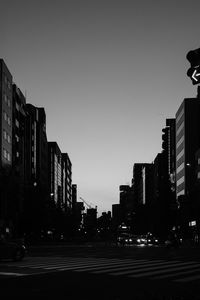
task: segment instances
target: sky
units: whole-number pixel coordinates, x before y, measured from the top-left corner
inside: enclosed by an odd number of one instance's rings
[[[199,20],[200,0],[167,0],[130,0],[55,0],[20,0],[14,1],[0,0],[0,57],[3,58],[13,76],[13,80],[25,95],[27,102],[39,107],[44,107],[46,113],[47,141],[56,141],[62,152],[68,152],[72,165],[72,182],[77,185],[79,202],[81,197],[93,207],[97,206],[98,214],[112,209],[112,204],[119,204],[119,185],[131,184],[133,164],[141,162],[152,163],[162,148],[162,130],[165,126],[166,118],[174,118],[177,110],[184,98],[196,97],[197,91],[186,74],[190,64],[186,59],[187,52],[200,47],[200,31]]]

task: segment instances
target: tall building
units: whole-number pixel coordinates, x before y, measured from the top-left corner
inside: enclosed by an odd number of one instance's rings
[[[72,208],[74,211],[77,201],[77,185],[76,184],[72,184]]]
[[[147,198],[152,197],[149,194],[150,191],[149,186],[150,179],[148,175],[151,173],[151,169],[153,168],[152,164],[146,163],[135,163],[133,167],[133,172],[132,185],[133,191],[134,207],[136,207],[139,205],[145,204],[147,202]]]
[[[1,115],[0,124],[0,168],[9,166],[8,167],[12,165],[12,76],[5,63],[1,58],[0,60],[0,117]]]
[[[14,181],[13,184],[13,191],[15,195],[13,198],[14,200],[12,204],[13,216],[13,234],[16,235],[20,233],[21,229],[21,219],[24,213],[25,195],[26,168],[26,107],[26,101],[25,97],[19,88],[13,83],[13,109],[12,120],[13,118],[12,127],[12,167],[13,173],[12,171]]]
[[[62,153],[62,185],[63,203],[63,208],[66,210],[71,211],[72,209],[72,164],[68,154],[66,153]]]
[[[180,199],[180,196],[184,196],[189,197],[191,194],[195,185],[195,155],[196,151],[200,148],[200,98],[189,98],[184,100],[180,106],[176,114],[176,197]]]
[[[49,174],[49,180],[50,194],[53,201],[58,208],[62,208],[63,203],[62,184],[62,154],[60,149],[57,143],[55,142],[48,142],[48,146]]]
[[[45,227],[46,206],[48,199],[48,152],[46,130],[46,116],[44,108],[40,108],[36,107],[31,104],[26,104],[25,108],[26,110],[26,156],[25,160],[26,162],[25,170],[26,174],[25,179],[25,211],[23,221],[23,226],[27,233],[34,232],[38,234]]]
[[[9,213],[12,199],[12,195],[10,194],[11,190],[11,179],[10,175],[12,164],[12,76],[5,63],[2,58],[0,61],[0,228],[9,228],[9,224],[11,221],[11,217]]]
[[[170,182],[171,182],[171,190],[175,192],[175,173],[176,159],[175,154],[176,156],[176,148],[175,144],[176,138],[176,119],[174,118],[169,118],[171,119],[166,119],[166,126],[163,130],[164,134],[163,135],[164,140],[163,141],[163,152],[167,151],[166,152],[167,170]]]

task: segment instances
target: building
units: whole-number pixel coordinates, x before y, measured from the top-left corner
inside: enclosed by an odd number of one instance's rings
[[[140,200],[141,198],[140,203],[142,203],[144,205],[151,205],[152,202],[153,204],[154,198],[154,164],[145,164],[142,168],[142,178],[140,192],[141,190]]]
[[[176,114],[176,196],[178,200],[185,198],[180,196],[190,197],[191,194],[195,185],[195,155],[196,151],[200,148],[200,98],[189,98],[184,100],[180,106]]]
[[[46,116],[44,108],[40,108],[36,107],[31,104],[26,104],[25,108],[26,110],[26,131],[25,135],[26,145],[26,155],[25,159],[26,163],[25,168],[25,209],[22,226],[25,230],[27,234],[33,233],[39,235],[45,226],[46,219],[46,215],[48,196],[48,152],[46,130]]]
[[[197,98],[188,98],[183,100],[176,114],[176,195],[179,206],[178,215],[178,222],[183,239],[191,238],[196,228],[196,224],[198,224],[198,231],[200,232],[199,195],[198,167],[199,159],[198,159],[200,144],[200,94],[198,94]]]
[[[12,208],[13,214],[12,212],[13,218],[12,216],[13,222],[13,234],[16,235],[20,234],[22,230],[22,226],[21,221],[23,217],[24,212],[25,198],[25,192],[26,170],[26,115],[27,117],[26,110],[26,101],[25,97],[19,88],[13,83],[13,109],[12,120],[13,118],[12,127],[12,172],[13,180],[12,187],[14,195],[13,200]]]
[[[63,207],[63,203],[62,182],[62,154],[60,149],[57,143],[55,142],[48,142],[48,158],[49,164],[48,162],[49,168],[49,190],[51,198],[56,206],[57,207],[62,209]]]
[[[149,176],[149,174],[151,174],[153,166],[152,164],[146,163],[135,163],[133,167],[133,171],[132,186],[133,191],[134,207],[137,207],[141,205],[146,203],[148,201],[147,198],[152,198],[151,195],[151,193],[149,187],[149,183],[151,180]]]
[[[67,153],[63,153],[61,154],[62,156],[62,198],[63,196],[62,203],[63,201],[62,205],[65,211],[72,211],[72,164],[68,154]]]
[[[166,119],[166,126],[164,130],[165,130],[166,137],[164,137],[164,141],[163,142],[164,144],[163,151],[166,151],[167,161],[167,168],[169,179],[171,183],[171,189],[174,193],[175,191],[175,182],[176,154],[176,144],[175,146],[176,140],[176,119],[174,118],[169,118],[171,119]],[[166,140],[166,146],[165,143],[165,138]]]
[[[11,185],[12,177],[11,179],[12,156],[12,76],[5,63],[2,58],[0,61],[0,229],[5,230],[3,229],[9,230],[10,224],[12,221],[12,217],[10,214],[10,208],[12,199],[11,190]]]
[[[12,76],[6,65],[2,59],[0,59],[0,113],[1,117],[0,126],[0,132],[1,136],[0,141],[0,167],[10,167],[12,164]]]

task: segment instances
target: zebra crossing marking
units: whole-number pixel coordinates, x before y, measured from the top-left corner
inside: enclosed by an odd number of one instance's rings
[[[154,265],[156,266],[161,265],[161,267],[166,264],[168,263],[166,262],[161,262],[157,263],[153,262],[148,262],[144,264],[134,264],[134,263],[128,266],[119,267],[114,269],[114,271],[118,271],[127,270],[132,273],[134,270],[138,270],[145,269],[147,267],[151,269]],[[113,275],[113,274],[117,276],[118,275],[123,275],[128,272],[126,271],[121,272],[109,273],[109,275]],[[104,273],[104,270],[100,271],[95,271],[91,273],[99,274]],[[111,270],[107,270],[108,272],[113,270],[112,266],[110,269]]]
[[[91,271],[104,268],[102,269],[112,268],[110,269],[114,268],[114,269],[118,267],[120,268],[120,267],[122,268],[126,266],[126,268],[130,268],[131,265],[140,265],[140,266],[144,264],[147,264],[148,262],[148,260],[141,262],[136,261],[132,261],[130,264],[130,262],[128,263],[120,262],[119,264],[119,262],[112,265],[109,263],[108,265],[106,262],[106,266],[108,267],[103,266],[102,264],[97,266],[98,267],[91,266],[87,266],[89,267],[83,270],[80,270],[80,272],[88,271],[92,270]],[[94,272],[93,272],[91,273],[96,273]]]
[[[135,269],[124,271],[122,271],[109,274],[112,275],[116,276],[123,275],[127,275],[132,274],[136,272],[138,272],[137,273],[141,271],[144,272],[145,270],[146,274],[149,270],[157,270],[154,272],[159,272],[159,269],[163,270],[163,267],[165,267],[164,271],[167,272],[166,266],[167,267],[180,266],[179,268],[184,265],[191,265],[191,262],[185,262],[185,263],[178,261],[174,261],[172,262],[163,262],[163,264],[161,265],[155,264],[155,268],[154,265],[153,265],[149,267],[149,265],[147,265],[144,267],[139,268],[139,270]],[[151,273],[153,272],[155,271],[151,271]]]
[[[147,277],[152,280],[165,279],[170,279],[175,282],[188,282],[200,279],[200,263],[196,261],[184,262],[177,260],[168,261],[161,259],[153,260],[145,259],[134,259],[102,258],[80,257],[43,257],[39,257],[29,261],[20,262],[8,264],[7,262],[6,266],[33,269],[42,269],[48,271],[54,270],[59,271],[89,272],[93,274],[101,274],[105,273],[109,275],[116,276],[124,275],[130,278],[138,278]],[[28,274],[7,272],[8,274],[12,274],[16,276],[21,276],[32,275]],[[39,273],[34,271],[33,275]]]
[[[165,275],[157,276],[153,276],[152,280],[153,279],[155,280],[158,279],[165,279],[173,277],[175,277],[188,274],[192,274],[196,273],[197,270],[192,269],[194,270],[189,270],[185,271],[185,270],[179,272],[166,274]]]
[[[200,271],[200,265],[196,266],[190,266],[192,265],[187,266],[188,265],[184,266],[175,267],[171,266],[168,266],[168,268],[164,270],[163,269],[159,270],[161,268],[156,267],[151,271],[148,272],[148,271],[142,274],[135,274],[128,276],[130,277],[137,278],[151,276],[153,275],[164,274],[168,271],[169,272],[173,272],[178,270],[182,270],[191,269],[191,267],[196,268],[198,268]],[[142,272],[137,272],[140,273]],[[155,270],[157,271],[154,271]]]

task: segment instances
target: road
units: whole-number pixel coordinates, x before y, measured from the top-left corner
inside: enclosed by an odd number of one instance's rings
[[[45,246],[32,248],[25,259],[21,262],[3,261],[0,262],[0,275],[1,295],[4,295],[4,299],[15,296],[22,298],[34,299],[39,296],[49,297],[47,296],[69,299],[107,299],[111,300],[132,299],[169,300],[173,300],[200,299],[200,289],[199,285],[200,279],[200,260],[199,249],[186,249],[168,250],[158,247],[153,247],[149,248],[145,247],[115,247],[110,245],[100,246],[91,244],[82,246],[59,246],[53,247]]]

